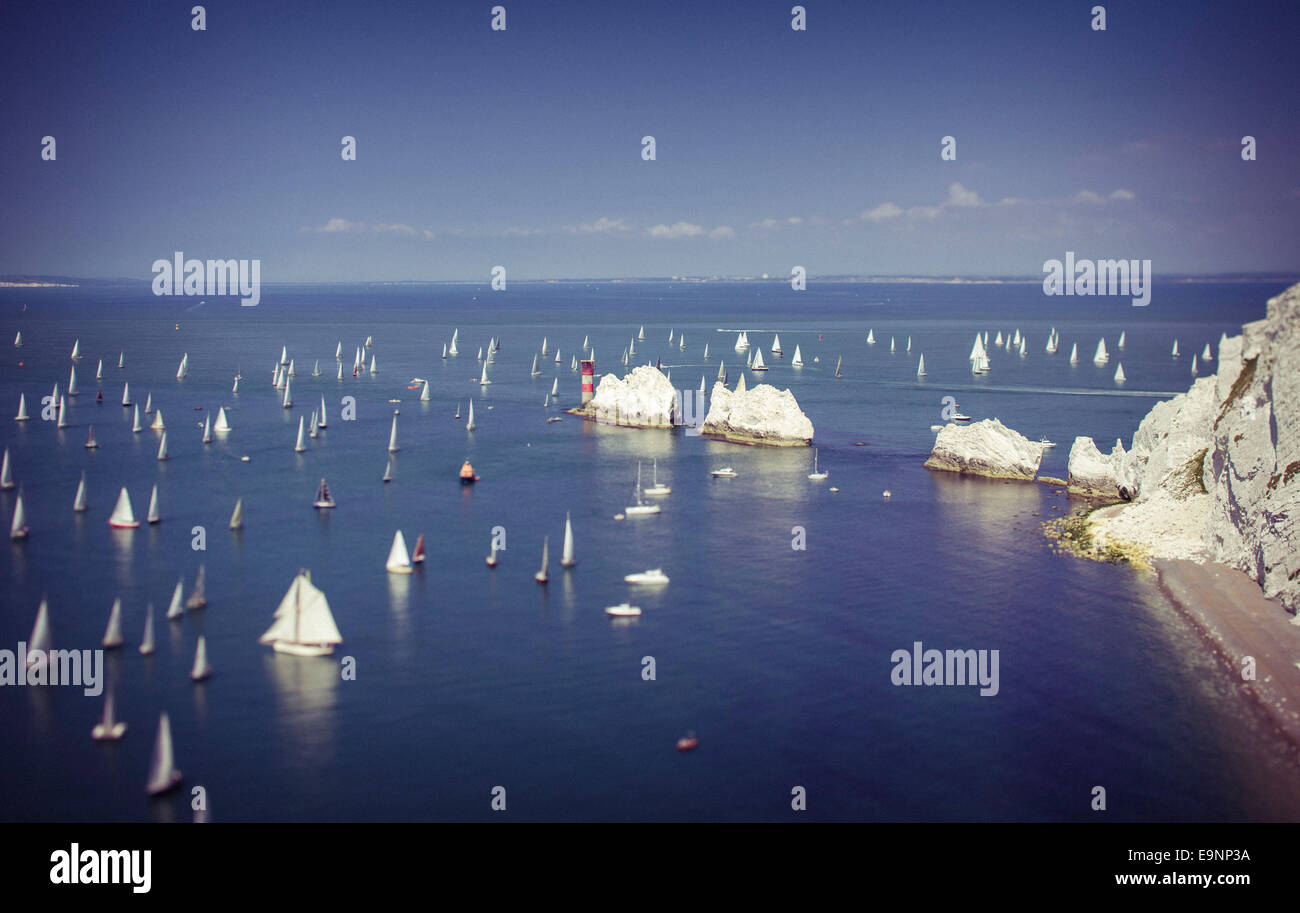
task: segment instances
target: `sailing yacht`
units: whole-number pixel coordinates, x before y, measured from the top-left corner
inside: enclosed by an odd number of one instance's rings
[[[296,442],[294,447],[294,451],[300,453],[306,451],[305,434],[305,422],[304,417],[300,415],[299,423]]]
[[[70,377],[67,390],[67,396],[75,396],[79,395],[79,391],[76,380],[75,366],[70,368]]]
[[[1105,345],[1103,337],[1099,342],[1094,357],[1094,364],[1101,365],[1107,363],[1109,358]]]
[[[322,393],[321,404],[318,416],[317,427],[324,430],[327,426],[326,409],[325,398]]]
[[[129,383],[124,383],[123,393],[121,403],[123,407],[129,407],[133,405],[133,403],[130,397],[129,388]]]
[[[869,329],[866,341],[868,345],[873,345],[877,342],[874,337],[874,333],[872,329]]]
[[[150,525],[159,523],[161,518],[157,483],[152,488],[151,497],[147,514],[147,523],[152,524]]]
[[[23,345],[22,334],[20,330],[16,335],[13,345],[16,347],[22,347]]]
[[[146,608],[146,621],[142,641],[138,649],[140,655],[151,655],[155,650],[154,619],[154,608],[152,602],[148,602]]]
[[[83,469],[74,500],[73,510],[78,513],[87,511],[87,501],[86,478],[85,472]]]
[[[1077,343],[1072,344],[1070,359],[1070,364],[1077,364],[1078,360]]]
[[[385,471],[381,479],[384,483],[388,483],[392,481],[392,459],[390,456],[387,462]]]
[[[1126,379],[1123,368],[1122,363],[1117,366],[1117,369],[1114,376],[1114,381],[1117,383],[1123,383]]]
[[[204,431],[202,437],[201,442],[205,444],[211,443],[213,439],[211,417],[210,413],[205,418]]]
[[[837,364],[834,376],[837,378],[843,378],[842,369],[842,355],[837,360]]]
[[[231,516],[229,527],[232,530],[238,530],[242,529],[244,524],[243,517],[243,513],[242,498],[238,498]]]
[[[641,325],[638,332],[637,339],[643,341],[646,339],[644,325]],[[584,348],[587,348],[586,337],[584,339]]]
[[[373,375],[379,373],[377,367],[376,357],[372,354],[370,361],[369,373]]]
[[[447,344],[446,342],[443,343],[441,359],[446,359],[448,356],[448,349]]]
[[[231,429],[224,406],[220,406],[217,419],[215,423],[212,427],[212,431],[219,433],[228,433]]]
[[[486,565],[491,568],[495,568],[498,565],[496,540],[494,535],[490,545],[490,554],[485,559]]]
[[[399,528],[395,533],[386,564],[386,569],[389,573],[402,574],[412,574],[412,566],[403,534]]]
[[[1022,357],[1027,357],[1027,339],[1022,336],[1019,343],[1018,354]]]
[[[549,546],[549,537],[544,537],[544,542],[541,567],[539,571],[534,574],[535,580],[540,584],[545,584],[548,582]]]
[[[364,344],[365,348],[373,348],[373,337],[368,335]]]
[[[766,371],[768,368],[763,361],[762,352],[761,348],[754,350],[754,356],[753,363],[750,367],[750,370],[755,371]]]
[[[1207,341],[1201,354],[1200,359],[1202,362],[1211,361],[1213,358],[1210,345]]]
[[[206,638],[201,633],[197,640],[195,658],[191,671],[191,679],[196,682],[205,680],[212,675],[212,666],[208,660],[206,646]]]
[[[288,378],[285,378],[284,393],[282,407],[287,409],[293,406],[291,395],[291,386]]]
[[[1121,349],[1125,349],[1126,335],[1126,331],[1122,331],[1120,336],[1117,342],[1117,348]]]
[[[176,787],[183,779],[180,771],[175,768],[171,732],[168,715],[164,710],[160,715],[159,725],[152,756],[146,788],[149,795],[156,796],[166,793]]]
[[[28,667],[43,666],[48,662],[48,653],[52,645],[52,637],[49,619],[48,602],[44,597],[39,604],[38,611],[31,634],[28,640],[28,650],[26,662]]]
[[[550,395],[552,397],[556,397],[558,394],[558,376],[553,381],[552,390],[551,388]]]
[[[68,422],[67,417],[68,413],[66,401],[66,397],[60,396],[58,400],[59,405],[57,427],[61,429],[68,427]]]
[[[629,516],[640,515],[656,514],[660,513],[660,507],[656,504],[645,504],[641,484],[641,465],[638,461],[637,478],[636,486],[634,492],[636,504],[625,508],[625,514]]]
[[[570,514],[566,511],[566,516],[565,531],[561,563],[562,567],[567,569],[575,566],[577,562],[574,551],[574,542]]]
[[[742,352],[747,347],[744,340],[744,334],[743,333],[738,333],[736,342],[734,348],[737,353]]]
[[[79,338],[74,342],[74,346],[70,356],[72,360],[80,360],[81,358],[79,343]]]
[[[316,498],[313,504],[314,508],[325,509],[335,508],[336,504],[332,498],[330,491],[324,478],[321,478]]]
[[[819,481],[826,480],[828,477],[828,472],[819,470],[818,459],[818,450],[816,448],[814,454],[814,472],[807,475],[808,480]]]
[[[299,656],[324,656],[332,653],[335,645],[343,642],[324,593],[312,584],[309,571],[300,570],[275,612],[273,624],[258,640],[263,644],[270,644],[276,652]]]
[[[315,362],[312,374],[313,377],[318,377],[322,374],[319,368],[319,362],[318,358]]]
[[[122,603],[120,597],[114,600],[106,627],[104,635],[101,641],[103,647],[111,649],[119,647],[124,643],[121,626]]]
[[[412,564],[423,564],[426,558],[426,553],[423,533],[418,535],[416,544],[411,556],[411,560]]]
[[[127,723],[115,719],[113,690],[111,685],[105,689],[105,700],[103,713],[100,722],[92,728],[92,738],[97,741],[116,740],[121,738],[126,731]]]
[[[13,479],[8,447],[6,447],[3,454],[3,464],[0,468],[0,489],[7,490],[13,489],[16,485]]]
[[[390,438],[388,446],[388,452],[392,453],[396,452],[400,449],[397,443],[397,415],[394,413],[390,433]]]
[[[792,359],[791,365],[795,367],[803,367],[803,362],[799,345],[797,343],[795,352]]]
[[[1179,340],[1175,339],[1172,349],[1171,353],[1172,357],[1179,357],[1179,350],[1178,341]]]
[[[922,377],[926,376],[925,364],[924,360],[924,356],[925,355],[921,354],[919,360],[917,375],[918,377]]]
[[[664,496],[670,494],[671,490],[669,486],[657,482],[657,459],[655,459],[653,466],[653,482],[651,487],[645,489],[644,493],[649,496]]]
[[[912,347],[912,339],[910,335],[907,337],[906,350],[908,352],[910,352]]]
[[[1198,372],[1198,361],[1197,356],[1194,352],[1193,359],[1191,365],[1191,373],[1194,377]]]
[[[140,524],[135,520],[129,496],[125,487],[121,488],[119,496],[108,522],[111,527],[131,529],[138,528]]]
[[[28,416],[25,400],[25,394],[20,394],[20,401],[17,413],[15,417],[15,421],[29,421],[30,419],[29,414]]]
[[[541,353],[544,357],[544,355],[548,354],[548,341],[546,337],[544,337],[541,348]]]
[[[624,579],[626,583],[637,585],[663,585],[668,583],[670,579],[660,568],[655,568],[640,572],[625,575]]]
[[[895,354],[896,349],[895,342],[895,337],[891,336],[890,347],[890,355]]]
[[[140,419],[140,409],[138,404],[134,405],[132,432],[135,433],[140,433],[143,429]]]
[[[174,589],[165,617],[169,620],[176,620],[182,618],[184,611],[183,588],[183,577],[178,580]]]
[[[429,383],[426,379],[422,386],[421,395],[420,393],[419,401],[424,402],[431,402],[431,397]]]
[[[20,490],[16,497],[11,526],[11,540],[18,540],[26,539],[29,534],[29,529],[26,524],[25,515],[25,511]]]
[[[538,356],[539,355],[535,354],[533,360],[531,372],[530,376],[538,376],[542,373],[538,367]]]
[[[178,367],[177,375],[176,376],[178,380],[184,379],[188,373],[188,353],[185,353]]]
[[[206,607],[207,603],[205,592],[205,567],[201,564],[197,574],[193,588],[190,595],[186,600],[184,605],[187,610],[197,609]]]
[[[471,431],[475,430],[475,427],[473,411],[473,401],[471,400],[469,404],[468,419],[466,426],[466,431]],[[459,409],[458,407],[457,417],[459,417]]]
[[[481,371],[480,386],[490,385],[493,382],[488,379],[487,372],[487,364],[484,363]]]

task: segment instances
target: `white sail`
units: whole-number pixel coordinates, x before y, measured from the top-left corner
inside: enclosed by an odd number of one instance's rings
[[[185,609],[196,609],[205,607],[207,603],[205,592],[205,566],[201,564],[197,574],[193,588],[190,595],[185,602]]]
[[[909,334],[907,338],[906,349],[907,352],[910,352],[912,347],[912,340]]]
[[[341,340],[337,342],[336,349],[336,360],[342,360],[342,349]]]
[[[153,525],[161,521],[159,502],[158,487],[156,483],[152,489],[151,497],[147,515],[147,522]]]
[[[736,384],[735,391],[737,393],[745,392],[746,388],[746,382],[744,374],[741,373]]]
[[[869,329],[867,337],[867,344],[874,345],[876,341],[874,337],[874,331],[871,329]]]
[[[23,346],[22,334],[20,330],[16,334],[14,342],[14,347],[19,347]]]
[[[890,354],[894,354],[896,350],[895,342],[895,338],[891,335],[890,348]]]
[[[312,376],[317,378],[321,373],[319,367],[319,360],[315,360]]]
[[[87,503],[86,478],[85,473],[83,470],[78,486],[74,500],[73,512],[85,512],[87,508]]]
[[[70,357],[75,360],[81,358],[80,351],[79,342],[79,338],[74,342],[74,346]]]
[[[548,342],[546,337],[544,337],[541,348],[541,354],[545,356],[548,352]]]
[[[699,392],[701,395],[705,395],[707,391],[706,386],[706,380],[704,375],[702,374],[698,393]]]
[[[207,656],[205,635],[199,635],[196,646],[195,660],[191,672],[191,680],[198,681],[208,678],[212,672],[212,668]]]
[[[472,399],[469,404],[468,419],[466,426],[467,431],[473,431],[475,428],[473,406]]]
[[[1072,344],[1070,359],[1070,364],[1075,364],[1078,362],[1077,343]]]
[[[338,366],[337,377],[336,379],[339,381],[344,381],[343,369],[343,365],[341,361]]]
[[[374,374],[378,373],[376,359],[374,355],[372,355],[370,360],[369,373]]]
[[[968,359],[973,361],[985,355],[985,350],[983,342],[978,333]]]
[[[28,421],[29,417],[25,401],[25,394],[20,394],[20,399],[18,411],[15,417],[15,421]]]
[[[561,358],[561,354],[558,346],[555,352],[554,364],[562,364]]]
[[[182,780],[182,774],[174,765],[171,731],[167,713],[164,710],[161,714],[146,787],[149,795],[159,795],[175,787]]]
[[[535,353],[533,360],[531,371],[531,376],[537,376],[541,374],[541,372],[538,368],[538,357]]]
[[[184,378],[188,372],[188,353],[185,353],[180,363],[179,364],[176,376],[178,380]]]
[[[448,348],[445,342],[443,343],[442,354],[441,356],[444,360],[448,355]]]
[[[558,395],[558,376],[553,381],[552,388],[550,392],[550,396],[554,397]]]
[[[151,601],[146,608],[146,621],[142,641],[138,649],[142,655],[148,655],[153,653],[155,649],[154,618],[154,609]]]
[[[391,456],[387,459],[386,468],[381,480],[386,483],[392,481],[392,459]]]
[[[540,570],[534,576],[539,583],[546,583],[548,579],[549,561],[549,537],[544,537],[544,543]]]
[[[459,354],[457,344],[456,336],[454,334],[447,351],[450,356],[456,356]]]
[[[803,362],[800,347],[797,343],[796,349],[791,362],[792,366],[802,366]]]
[[[295,360],[291,358],[287,371],[287,377],[296,377],[296,371]]]
[[[304,571],[299,571],[284,598],[279,603],[272,624],[259,639],[260,644],[310,645],[323,647],[332,644],[342,644],[343,637],[334,623],[334,615],[330,613],[328,601],[323,593],[312,584],[311,575]],[[321,649],[320,653],[327,653],[331,650]]]
[[[779,354],[783,351],[780,345],[779,334],[774,334],[774,337],[771,349],[772,352]]]
[[[926,376],[924,357],[921,353],[919,360],[917,375],[919,377]]]
[[[134,517],[131,502],[125,486],[121,490],[113,511],[109,519],[109,525],[118,528],[135,528],[139,525]]]
[[[183,593],[183,578],[178,580],[166,613],[166,618],[170,620],[174,620],[182,617],[184,608]]]
[[[67,417],[68,413],[66,401],[66,397],[61,396],[58,398],[59,406],[59,415],[57,423],[57,428],[64,428],[68,427]]]
[[[0,468],[0,489],[8,490],[15,487],[10,460],[9,449],[6,447],[3,454],[3,464]]]
[[[1173,357],[1179,357],[1179,351],[1178,340],[1175,340],[1173,344],[1172,351],[1171,353]]]
[[[734,347],[735,351],[740,352],[744,350],[745,346],[743,338],[743,333],[738,333],[736,342]]]
[[[708,343],[706,343],[703,354],[703,359],[708,360],[709,358],[709,347]]]
[[[242,498],[238,498],[231,517],[229,527],[233,530],[238,530],[243,528],[243,513]]]
[[[386,569],[391,573],[408,574],[412,572],[412,568],[408,551],[402,532],[397,529],[392,543],[386,564]]]
[[[304,452],[306,449],[304,429],[304,417],[300,415],[300,419],[297,434],[296,442],[294,448],[295,452]]]
[[[373,337],[368,335],[365,342],[365,348],[373,348]]]
[[[291,394],[291,385],[289,379],[285,378],[284,395],[282,404],[283,408],[290,408],[293,404]]]
[[[216,423],[212,426],[212,430],[219,433],[225,433],[231,430],[224,406],[220,406]]]
[[[644,325],[641,325],[638,334],[637,338],[643,341],[646,339]],[[586,339],[587,337],[584,337],[584,348],[587,348]]]
[[[157,459],[160,461],[164,461],[168,459],[167,444],[167,436],[166,431],[163,431],[160,440],[160,442],[157,454]]]
[[[97,449],[99,446],[94,434],[94,426],[90,425],[88,429],[88,436],[85,445],[86,449]]]
[[[125,642],[122,634],[121,617],[122,606],[120,596],[113,603],[102,641],[102,645],[106,648],[114,648],[119,647]]]
[[[569,568],[576,565],[576,560],[574,552],[574,542],[570,515],[566,511],[566,522],[561,563],[562,567]]]
[[[1126,379],[1123,369],[1122,362],[1117,367],[1114,377],[1114,381],[1118,383],[1123,383]]]
[[[27,537],[29,531],[25,519],[25,512],[21,490],[16,497],[11,526],[11,539],[23,539]]]
[[[322,393],[317,425],[319,428],[324,429],[327,427],[326,409],[325,397]]]
[[[1019,344],[1019,355],[1023,357],[1027,355],[1027,341],[1025,337],[1021,337]]]
[[[204,430],[201,442],[205,444],[211,443],[213,439],[212,434],[212,429],[211,416],[210,413],[205,417],[205,423]]]
[[[390,432],[390,438],[388,446],[388,450],[390,453],[399,451],[399,448],[397,442],[397,416],[394,414]]]
[[[1125,349],[1126,337],[1126,332],[1122,331],[1120,336],[1117,342],[1117,348],[1121,349]]]
[[[767,368],[763,360],[761,347],[760,349],[754,349],[754,357],[751,369],[755,371],[766,370]]]
[[[153,414],[155,410],[152,404],[152,398],[151,392],[147,394],[145,409],[144,410],[145,414]]]
[[[28,665],[43,661],[31,655],[36,651],[48,651],[52,645],[52,638],[47,601],[42,598],[31,634],[28,640]]]
[[[481,386],[489,385],[492,382],[488,379],[487,372],[487,365],[488,364],[484,363],[482,369],[480,383]]]
[[[1194,354],[1193,359],[1191,365],[1191,373],[1194,377],[1198,372],[1198,363],[1196,354]]]
[[[1003,335],[1000,330],[996,335],[993,345],[997,346],[1003,346],[1004,342]]]
[[[282,351],[279,363],[286,366],[289,362],[287,351],[287,347],[282,346]]]
[[[1213,358],[1210,345],[1207,341],[1205,345],[1200,357],[1200,361],[1211,361]]]
[[[96,376],[96,380],[102,380],[103,372],[103,363],[101,358],[98,362]]]
[[[1107,362],[1109,358],[1104,342],[1104,338],[1098,340],[1099,342],[1094,357],[1094,362],[1097,364],[1103,364]]]
[[[429,383],[427,380],[423,384],[421,394],[419,398],[421,402],[431,402]]]
[[[317,413],[314,409],[308,422],[309,432],[309,437],[315,440],[318,436]]]
[[[130,398],[129,387],[129,383],[124,383],[124,387],[121,402],[123,407],[131,406],[132,402]]]
[[[834,376],[838,378],[842,376],[842,355],[837,360],[837,364]]]
[[[140,409],[138,404],[134,405],[132,432],[135,433],[139,433],[143,430],[140,419]]]

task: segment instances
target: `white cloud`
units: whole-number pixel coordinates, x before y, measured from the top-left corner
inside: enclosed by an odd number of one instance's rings
[[[1133,192],[1126,189],[1121,188],[1112,192],[1109,198],[1112,200],[1122,200],[1126,201],[1135,199],[1135,195]]]
[[[777,219],[769,217],[757,222],[751,223],[749,227],[753,228],[772,229],[777,227],[780,223]]]
[[[955,182],[949,186],[948,199],[948,205],[959,207],[973,207],[981,205],[981,199],[977,193],[966,189],[959,183]]]
[[[364,223],[357,223],[341,218],[331,218],[324,225],[316,227],[304,227],[303,231],[312,231],[326,233],[337,233],[364,230]]]
[[[1079,203],[1097,204],[1103,202],[1103,198],[1098,194],[1090,190],[1085,189],[1079,191],[1074,198],[1074,202]]]
[[[877,222],[881,222],[898,217],[903,214],[903,210],[893,202],[884,202],[869,210],[866,210],[861,213],[861,218],[868,221]]]
[[[566,226],[565,231],[572,234],[605,234],[630,231],[634,229],[622,219],[613,219],[601,216],[593,222],[579,224],[575,226]]]
[[[394,234],[406,237],[421,236],[428,240],[434,239],[437,235],[429,229],[419,229],[404,223],[378,223],[372,225],[363,221],[356,221],[335,217],[328,220],[323,225],[312,227],[307,225],[301,230],[319,233],[335,233],[358,234],[364,233],[381,234]]]
[[[680,221],[672,225],[658,224],[648,229],[649,236],[654,239],[667,239],[671,240],[696,237],[706,234],[705,230],[701,225]]]
[[[710,237],[716,239],[735,239],[735,232],[730,226],[719,226],[711,231],[709,234]]]

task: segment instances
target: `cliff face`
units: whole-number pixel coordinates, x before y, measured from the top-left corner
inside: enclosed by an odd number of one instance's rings
[[[1002,478],[1032,481],[1037,473],[1044,450],[1042,444],[1030,441],[995,418],[979,421],[967,426],[948,424],[939,431],[931,454],[925,464],[927,468]]]
[[[736,391],[730,391],[720,382],[715,384],[710,397],[710,408],[700,431],[705,435],[741,443],[787,446],[804,446],[811,441],[814,431],[812,423],[801,410],[793,394],[788,390],[781,391],[764,383],[749,389],[743,388],[743,374]]]
[[[1070,487],[1116,491],[1121,484],[1136,492],[1136,503],[1093,521],[1095,533],[1142,545],[1156,555],[1218,561],[1244,571],[1259,582],[1267,596],[1279,598],[1287,607],[1300,607],[1300,284],[1269,301],[1266,318],[1243,327],[1243,335],[1220,341],[1216,374],[1198,379],[1187,393],[1155,406],[1140,424],[1128,453],[1120,447],[1108,457],[1100,454],[1090,438],[1077,438],[1070,454]],[[1177,547],[1171,547],[1170,532],[1179,531]]]

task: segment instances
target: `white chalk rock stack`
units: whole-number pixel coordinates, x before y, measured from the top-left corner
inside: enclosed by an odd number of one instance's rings
[[[1001,478],[1033,481],[1042,459],[1044,449],[1041,443],[1034,442],[994,418],[980,421],[966,426],[948,424],[939,431],[931,455],[925,464],[926,468]]]
[[[663,373],[653,366],[639,366],[620,379],[609,373],[602,377],[591,401],[577,412],[605,423],[644,428],[672,428],[676,412],[676,391]]]
[[[764,383],[748,389],[728,390],[721,382],[715,384],[710,397],[710,406],[701,430],[704,435],[740,443],[780,446],[807,446],[815,433],[812,423],[802,411],[790,389],[780,390]]]

